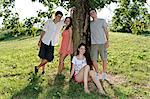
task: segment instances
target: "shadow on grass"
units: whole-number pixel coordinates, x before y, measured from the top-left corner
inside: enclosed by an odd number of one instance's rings
[[[8,74],[0,75],[0,79],[2,77],[9,77],[20,76],[22,74],[18,73],[15,73],[17,74]]]
[[[103,89],[107,95],[108,95],[113,98],[115,97],[116,98],[123,99],[127,99],[128,98],[126,94],[122,93],[120,89],[116,87],[115,86],[115,85],[111,83],[107,80],[103,81],[100,81]],[[105,81],[107,85],[108,83],[108,87],[105,88],[104,85]],[[111,89],[111,91],[109,90],[110,91],[106,91],[109,89],[106,89],[110,87]],[[113,92],[113,96],[112,93],[109,92],[114,91]]]
[[[52,85],[50,85],[50,87],[47,91],[46,95],[46,99],[60,99],[62,96],[63,95],[65,94],[63,88],[64,88],[65,76],[61,74],[58,75],[57,74]],[[50,80],[49,82],[51,82]]]
[[[19,92],[17,92],[17,93],[13,95],[11,99],[37,99],[39,94],[40,93],[41,93],[43,89],[42,88],[40,84],[43,82],[39,79],[41,77],[33,74],[32,74],[30,78],[29,79],[30,81],[28,85],[23,89]]]
[[[78,99],[109,99],[111,98],[107,95],[103,95],[99,93],[95,85],[94,85],[96,89],[95,90],[90,92],[90,94],[85,93],[84,91],[84,87],[83,83],[77,83],[73,80],[72,79],[69,83],[69,88],[67,92],[67,96],[72,99],[75,99],[73,98]],[[89,83],[93,83],[93,84],[95,83],[91,82]]]
[[[79,97],[84,94],[84,92],[83,88],[84,90],[82,82],[81,84],[76,83],[72,78],[69,82],[69,90],[68,88],[67,93],[68,97],[72,98],[75,97],[73,98],[77,97],[75,98]]]

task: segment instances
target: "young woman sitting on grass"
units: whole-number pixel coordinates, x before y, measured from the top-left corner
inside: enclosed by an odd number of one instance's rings
[[[87,60],[86,58],[87,54],[86,45],[83,43],[81,43],[78,47],[77,51],[77,55],[73,57],[72,62],[72,67],[70,77],[71,78],[73,77],[75,81],[79,83],[83,82],[84,84],[84,89],[85,93],[90,93],[88,86],[88,80],[90,80],[90,76],[96,85],[100,93],[104,94],[104,90],[103,92],[99,79],[100,81],[100,76],[101,78],[100,74],[96,73],[94,70],[90,70],[90,66],[87,64]]]

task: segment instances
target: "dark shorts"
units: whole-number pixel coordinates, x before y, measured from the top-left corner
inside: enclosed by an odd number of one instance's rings
[[[45,59],[49,61],[47,62],[51,62],[54,58],[54,46],[51,46],[51,42],[50,45],[47,45],[42,42],[41,41],[41,45],[40,50],[38,55],[41,59]]]

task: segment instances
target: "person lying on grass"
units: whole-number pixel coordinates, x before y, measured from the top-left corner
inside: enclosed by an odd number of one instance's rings
[[[100,80],[100,76],[101,78],[100,74],[99,74],[95,71],[94,70],[90,70],[90,66],[88,65],[87,64],[87,60],[86,58],[87,54],[86,45],[83,43],[81,43],[78,47],[77,51],[77,55],[73,57],[72,62],[72,67],[70,77],[71,78],[73,77],[75,81],[79,83],[83,82],[84,84],[84,89],[85,93],[90,93],[89,89],[88,88],[88,82],[90,79],[91,78],[96,85],[98,89],[99,92],[103,94],[105,94],[105,92],[103,90],[99,80]]]

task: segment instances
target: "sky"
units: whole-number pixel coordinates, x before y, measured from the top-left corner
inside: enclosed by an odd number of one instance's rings
[[[31,2],[31,0],[16,0],[15,5],[16,6],[15,10],[19,13],[21,20],[27,17],[35,16],[37,15],[36,11],[40,10],[40,9],[44,11],[48,11],[46,10],[48,9],[41,4],[37,2]],[[107,20],[111,20],[113,13],[114,10],[117,6],[118,5],[114,3],[112,4],[111,4],[107,7],[104,8],[100,11],[98,11],[98,17],[103,18],[105,18]],[[67,13],[66,12],[62,7],[53,8],[55,9],[55,11],[59,10],[63,12],[63,13]]]
[[[43,4],[42,4],[38,2],[31,2],[31,0],[16,0],[15,3],[15,8],[14,10],[19,13],[20,20],[22,20],[26,18],[26,17],[37,16],[37,12],[35,12],[41,9],[43,11],[47,11],[48,8],[44,7]],[[113,15],[114,15],[113,11],[117,8],[117,4],[116,3],[112,3],[109,5],[104,7],[103,9],[99,10],[98,11],[98,16],[99,18],[103,18],[106,19],[107,22],[111,20]],[[63,12],[64,13],[68,13],[61,7],[58,7],[54,8],[55,11],[59,10]],[[147,5],[145,6],[149,9],[148,10],[150,14],[150,6],[148,6]],[[148,5],[149,5],[150,5],[150,0],[147,0]],[[2,21],[2,19],[0,19],[0,24]]]

